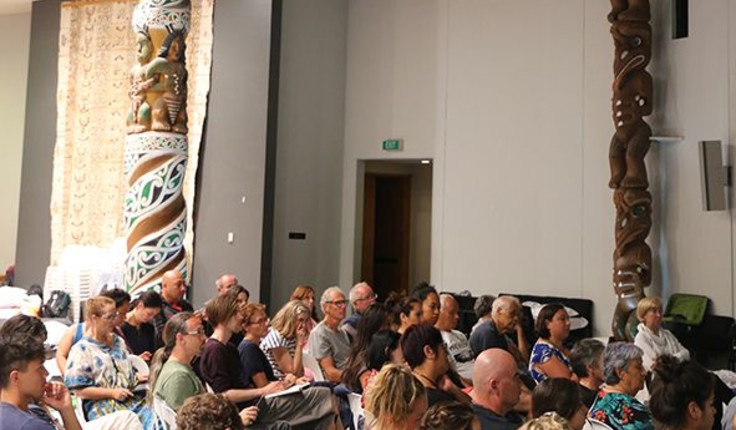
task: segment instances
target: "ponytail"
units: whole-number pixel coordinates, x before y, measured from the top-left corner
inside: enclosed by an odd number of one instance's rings
[[[151,363],[149,381],[149,387],[146,400],[149,405],[153,405],[153,399],[157,380],[165,364],[170,357],[173,350],[176,345],[176,334],[187,332],[187,321],[195,315],[191,312],[180,312],[172,317],[165,325],[162,338],[164,346],[158,349],[153,356]]]

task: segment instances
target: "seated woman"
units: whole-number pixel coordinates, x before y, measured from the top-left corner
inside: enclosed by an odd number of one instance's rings
[[[56,359],[58,367],[63,374],[67,366],[67,358],[72,347],[84,337],[90,335],[90,330],[88,324],[81,322],[71,326],[64,335],[57,346]],[[116,328],[114,332],[122,337],[122,332],[118,329],[122,324],[129,309],[131,297],[128,293],[121,289],[111,289],[102,292],[98,296],[110,298],[114,300],[118,317],[115,322]]]
[[[84,338],[72,347],[68,358],[64,382],[67,387],[75,391],[78,397],[82,399],[85,416],[90,421],[117,411],[129,410],[137,414],[145,429],[149,427],[157,420],[152,420],[152,413],[145,405],[144,392],[135,390],[139,384],[133,364],[128,358],[128,353],[122,338],[113,333],[115,322],[119,315],[116,311],[115,303],[111,298],[98,296],[86,300],[87,322],[90,329],[90,335]]]
[[[714,421],[715,410],[714,405],[714,395],[715,377],[709,372],[696,363],[690,362],[680,362],[677,358],[662,354],[657,361],[655,372],[656,376],[652,382],[652,387],[649,407],[656,422],[664,428],[674,430],[709,430],[716,424],[720,429],[720,423]]]
[[[661,327],[662,317],[662,303],[660,299],[652,296],[641,299],[637,304],[636,313],[637,317],[640,322],[637,327],[637,333],[635,337],[634,344],[640,348],[643,352],[643,365],[647,371],[652,370],[652,366],[660,355],[666,354],[674,357],[680,361],[690,360],[689,352],[669,330]]]
[[[390,364],[385,366],[377,375],[373,383],[368,388],[364,397],[366,421],[370,430],[415,430],[428,407],[427,393],[422,383],[409,371],[400,365]]]
[[[422,419],[420,426],[420,430],[481,430],[481,424],[479,420],[475,415],[471,406],[467,404],[459,402],[440,402],[429,408]]]
[[[603,382],[603,352],[605,347],[600,341],[593,339],[582,339],[575,344],[569,357],[573,371],[578,378],[578,386],[583,403],[588,407],[591,406]]]
[[[422,311],[422,303],[418,298],[404,297],[394,292],[389,297],[386,301],[386,306],[391,315],[391,319],[392,329],[402,335],[410,326],[421,323]]]
[[[588,407],[582,402],[578,388],[578,384],[568,379],[562,378],[548,378],[536,386],[532,394],[532,415],[535,419],[549,412],[555,412],[567,421],[571,430],[582,430],[585,423],[585,419],[588,412]]]
[[[655,430],[651,415],[647,407],[638,401],[634,396],[643,388],[646,372],[642,363],[642,350],[633,344],[620,342],[609,344],[604,351],[604,384],[589,411],[589,416],[608,425],[617,430]]]
[[[539,312],[535,325],[535,330],[539,338],[532,349],[529,365],[529,371],[533,379],[538,383],[549,377],[562,378],[572,378],[572,372],[570,362],[568,358],[569,352],[564,344],[570,332],[570,323],[569,316],[563,305],[555,303],[546,305]]]
[[[308,309],[300,300],[292,300],[283,306],[274,317],[267,334],[260,342],[260,347],[267,356],[276,377],[281,378],[287,374],[293,374],[297,376],[304,376],[304,370],[302,359],[304,344],[309,336],[308,328],[310,321],[310,314]]]
[[[558,414],[553,412],[550,412],[526,422],[526,423],[519,428],[519,430],[571,430],[571,428],[566,420]]]
[[[126,321],[122,323],[121,328],[125,340],[129,348],[132,353],[139,356],[145,361],[150,361],[152,355],[161,345],[156,344],[155,328],[152,322],[155,317],[159,314],[162,308],[162,300],[160,295],[153,291],[146,291],[131,303],[132,310],[127,315]]]
[[[362,393],[366,383],[370,374],[366,365],[366,350],[370,343],[373,334],[389,327],[388,318],[389,316],[385,309],[384,305],[380,303],[373,303],[365,310],[357,324],[356,333],[351,346],[351,352],[343,376],[343,383],[352,391],[358,393]]]
[[[364,360],[348,367],[345,372],[346,375],[357,375],[358,386],[346,384],[351,391],[358,393],[363,393],[372,380],[386,363],[403,364],[404,360],[402,352],[399,346],[400,335],[394,331],[386,330],[381,330],[373,335],[370,342],[366,348],[364,354]],[[354,376],[349,376],[348,379],[353,380]]]
[[[308,309],[310,313],[310,325],[308,326],[309,332],[317,324],[319,320],[317,313],[315,289],[310,285],[306,284],[298,284],[290,298],[290,300],[300,300]]]
[[[411,297],[420,301],[421,305],[421,323],[431,325],[435,325],[439,317],[440,311],[440,302],[437,290],[432,286],[422,281],[416,288]]]
[[[451,401],[455,400],[470,404],[470,397],[465,393],[447,377],[450,367],[446,348],[439,330],[429,324],[420,324],[408,328],[400,341],[402,352],[406,361],[413,373],[426,389],[429,407],[441,401]]]
[[[305,387],[291,394],[274,397],[265,397],[258,402],[259,412],[263,417],[267,417],[271,420],[282,420],[287,421],[294,425],[302,425],[317,429],[331,429],[335,420],[335,411],[333,407],[331,391],[328,387]],[[242,379],[246,384],[246,389],[255,389],[262,388],[273,382],[279,381],[275,374],[265,354],[258,346],[268,331],[268,317],[265,312],[265,307],[260,304],[247,304],[242,311],[245,336],[238,348],[240,363],[242,370]],[[282,381],[282,390],[290,388],[293,384],[305,384],[307,381],[292,374],[285,374]]]

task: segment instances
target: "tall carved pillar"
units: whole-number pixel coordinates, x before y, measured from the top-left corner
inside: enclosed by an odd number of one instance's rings
[[[185,65],[185,41],[189,28],[191,7],[190,0],[141,0],[134,11],[133,28],[137,35],[137,63],[132,69],[130,75],[130,108],[127,120],[127,132],[125,154],[125,172],[129,187],[124,204],[124,220],[126,229],[128,254],[126,262],[125,287],[133,296],[149,289],[160,287],[160,279],[165,271],[176,269],[186,276],[184,240],[186,228],[186,206],[182,191],[187,159],[187,116],[186,112],[187,76]]]
[[[644,288],[651,284],[651,250],[645,241],[651,228],[652,197],[647,189],[649,185],[644,159],[650,147],[651,128],[642,118],[652,113],[653,90],[652,76],[645,70],[651,58],[651,14],[649,0],[611,0],[612,10],[608,16],[615,47],[613,92],[612,107],[615,132],[611,140],[609,158],[611,175],[609,185],[614,190],[613,199],[616,210],[615,245],[613,256],[613,284],[618,300],[612,323],[613,335],[618,339],[630,339],[631,326],[636,323],[634,311],[639,300],[644,297]]]

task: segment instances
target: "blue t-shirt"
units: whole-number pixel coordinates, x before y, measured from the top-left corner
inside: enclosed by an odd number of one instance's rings
[[[554,346],[546,342],[539,339],[533,347],[531,354],[529,366],[529,370],[532,377],[538,384],[548,377],[542,372],[536,369],[535,365],[547,363],[554,356],[572,371],[571,365],[569,360],[564,353]]]
[[[253,375],[261,372],[265,373],[267,381],[274,381],[278,380],[275,376],[272,368],[265,354],[258,345],[244,339],[238,347],[239,356],[243,374],[243,379],[248,388],[257,388],[252,379]]]
[[[55,430],[53,426],[28,412],[25,412],[10,404],[2,402],[0,402],[0,430]]]

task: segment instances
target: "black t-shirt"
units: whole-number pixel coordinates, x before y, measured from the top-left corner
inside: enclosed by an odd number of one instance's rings
[[[456,400],[454,396],[448,392],[433,388],[427,388],[428,407],[430,407],[435,404],[442,401],[454,401]]]
[[[272,367],[266,356],[259,346],[245,339],[238,346],[240,362],[242,370],[243,378],[248,388],[257,388],[252,378],[256,373],[264,373],[268,381],[275,381],[279,379],[275,377]]]
[[[214,338],[209,338],[206,342],[201,353],[200,366],[200,372],[207,385],[208,383],[215,393],[222,393],[232,389],[244,389],[248,388],[244,380],[241,365],[239,358],[238,350],[231,343],[224,344]],[[249,406],[249,402],[242,402],[237,404],[239,409]]]
[[[493,348],[500,348],[504,350],[509,351],[508,341],[506,337],[503,333],[499,333],[498,330],[491,320],[489,320],[484,322],[473,331],[469,340],[472,350],[476,357],[485,350]]]
[[[590,389],[578,383],[579,394],[580,393],[581,400],[589,409],[595,400],[596,396],[598,392]]]
[[[153,324],[149,323],[142,323],[137,326],[132,326],[127,321],[122,324],[121,329],[127,344],[134,355],[139,355],[147,351],[152,354],[156,351],[155,332],[155,328]]]

